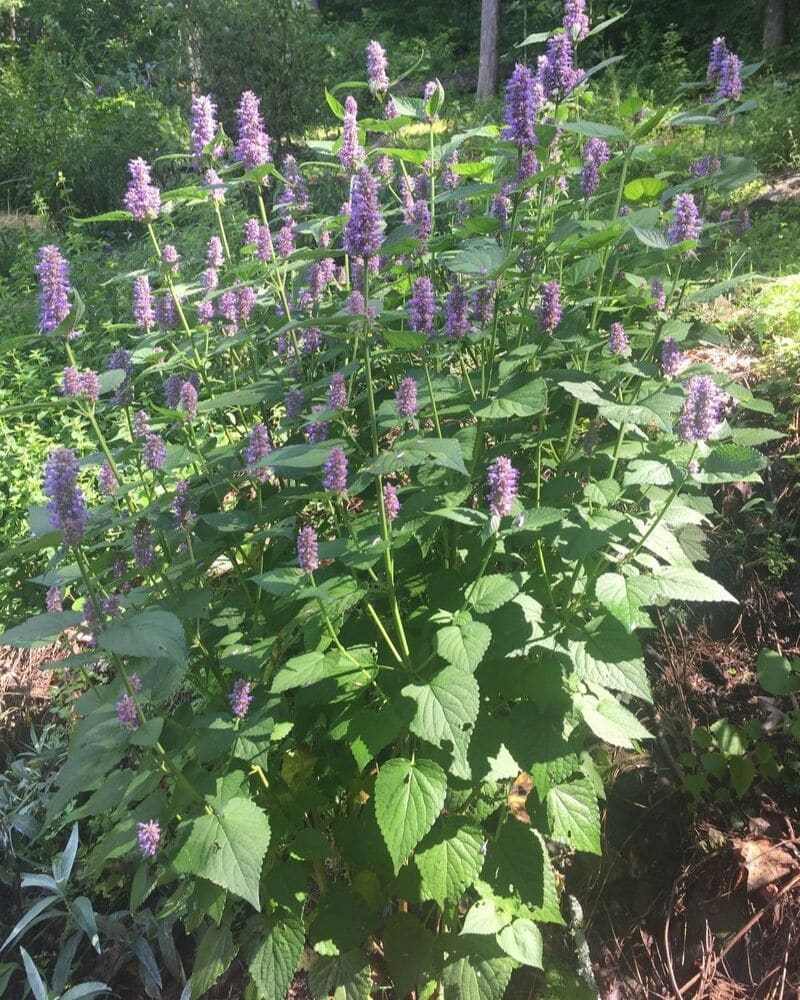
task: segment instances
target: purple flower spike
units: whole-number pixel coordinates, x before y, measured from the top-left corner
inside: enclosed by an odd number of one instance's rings
[[[209,189],[208,198],[212,203],[225,204],[225,187],[224,182],[217,172],[212,169],[207,169],[204,175],[204,180],[205,186]]]
[[[128,165],[131,178],[123,202],[125,209],[129,211],[136,221],[152,221],[158,217],[161,206],[160,188],[152,184],[151,167],[140,157],[130,160]]]
[[[155,324],[155,316],[153,306],[153,297],[151,291],[148,276],[136,276],[133,283],[133,315],[137,328],[144,329],[147,333]]]
[[[338,447],[332,448],[324,467],[325,475],[323,481],[323,485],[325,489],[337,494],[344,494],[347,489],[347,483],[348,465],[346,456],[343,450]]]
[[[258,243],[261,225],[257,218],[251,217],[245,223],[243,234],[243,245],[249,245],[256,246]]]
[[[468,303],[466,293],[460,284],[454,283],[446,298],[445,305],[445,332],[448,337],[454,339],[463,339],[469,330]]]
[[[309,443],[319,443],[328,439],[329,432],[329,425],[327,421],[317,419],[309,422],[305,429],[306,436]],[[318,404],[311,407],[311,413],[315,416],[321,412],[326,408]]]
[[[668,337],[663,341],[661,356],[661,364],[664,375],[668,377],[674,377],[679,374],[684,364],[685,356],[674,339]]]
[[[552,332],[557,328],[561,321],[563,313],[560,301],[560,287],[557,281],[541,284],[540,326],[543,331]]]
[[[599,184],[600,179],[599,168],[610,160],[611,152],[609,145],[603,140],[593,136],[586,143],[583,150],[584,164],[581,175],[581,193],[586,197],[592,195]]]
[[[145,438],[142,450],[142,459],[145,466],[148,470],[154,472],[163,468],[166,462],[167,456],[166,446],[162,438],[158,435],[154,433],[148,433]]]
[[[718,79],[718,87],[716,96],[718,100],[739,101],[742,95],[742,83],[741,76],[742,62],[736,54],[728,52],[722,61]]]
[[[100,384],[98,374],[92,370],[88,369],[80,374],[80,395],[88,401],[92,403],[97,403],[99,399]]]
[[[518,471],[506,456],[501,456],[489,465],[487,476],[487,497],[490,513],[495,516],[502,517],[510,513],[517,495]]]
[[[319,567],[318,546],[317,534],[313,528],[309,526],[305,526],[299,531],[297,539],[297,556],[300,567],[305,573],[312,573]]]
[[[257,481],[261,483],[265,482],[269,476],[269,469],[258,464],[272,452],[272,446],[267,428],[262,422],[258,421],[254,425],[250,433],[248,444],[244,454],[245,461],[247,465],[248,474]]]
[[[368,82],[372,94],[383,94],[387,92],[389,87],[389,80],[387,72],[387,62],[385,50],[379,41],[373,40],[367,44],[366,51]]]
[[[691,193],[681,193],[676,196],[674,203],[673,221],[668,231],[668,240],[673,246],[688,240],[697,240],[701,234],[702,222],[694,198]]]
[[[188,481],[184,480],[180,480],[176,485],[176,491],[171,506],[171,510],[173,514],[176,528],[188,528],[194,522],[196,515],[192,508],[190,489]]]
[[[55,245],[47,245],[40,248],[36,270],[40,286],[39,298],[40,310],[40,320],[39,324],[41,332],[49,332],[56,329],[67,317],[70,311],[69,295],[73,291],[69,278],[69,264]]]
[[[565,0],[564,15],[562,24],[566,33],[575,41],[583,41],[589,33],[589,19],[585,11],[585,0]]]
[[[143,518],[138,521],[133,530],[131,549],[135,565],[139,569],[146,569],[152,565],[155,560],[155,550],[152,537],[152,529],[147,519]]]
[[[535,79],[530,69],[522,63],[518,63],[506,85],[505,96],[505,124],[504,136],[521,148],[534,147],[537,141],[535,121],[536,115],[542,106],[544,98],[540,82]]]
[[[264,123],[260,111],[260,101],[252,91],[244,91],[241,96],[236,112],[239,139],[234,151],[235,159],[243,163],[245,170],[249,171],[271,162],[270,147],[270,138],[264,128]],[[269,181],[266,175],[261,182],[266,185]]]
[[[240,679],[235,682],[232,690],[229,695],[229,699],[233,716],[240,719],[245,717],[248,713],[250,704],[254,698],[251,692],[251,683],[244,679]]]
[[[713,41],[709,56],[709,60],[707,72],[707,80],[710,84],[716,82],[721,74],[724,61],[729,52],[724,36],[719,36]]]
[[[146,858],[155,856],[159,849],[162,835],[160,826],[157,820],[152,819],[144,823],[141,822],[137,824],[137,836],[139,848],[142,856]]]
[[[302,391],[297,389],[290,389],[285,393],[284,400],[287,418],[293,420],[300,416],[303,410],[304,404],[304,396]]]
[[[387,520],[391,523],[396,519],[400,512],[401,506],[398,496],[397,489],[392,483],[386,483],[383,487],[383,502]]]
[[[181,386],[177,409],[183,412],[189,422],[193,422],[197,416],[198,394],[196,388],[190,381],[184,381]]]
[[[190,147],[196,166],[199,166],[205,147],[211,143],[218,133],[217,108],[209,95],[201,95],[192,98],[191,115]],[[213,158],[220,158],[224,150],[223,145],[218,145],[209,152]]]
[[[343,374],[339,372],[335,372],[331,377],[329,385],[328,396],[328,408],[332,410],[340,411],[347,409],[347,394],[345,378]]]
[[[66,398],[73,398],[81,394],[81,377],[78,369],[72,366],[69,366],[64,369],[62,376],[62,383],[61,394]]]
[[[547,54],[544,61],[540,64],[540,80],[545,96],[549,99],[555,101],[562,100],[568,96],[584,77],[583,71],[574,68],[574,53],[571,37],[564,33],[553,36],[549,39],[547,45]]]
[[[365,158],[365,152],[359,141],[357,119],[358,106],[352,95],[348,95],[345,101],[342,140],[339,155],[340,162],[345,171],[352,174],[360,167]]]
[[[630,349],[628,338],[621,322],[616,322],[611,325],[609,332],[608,345],[609,353],[613,355],[625,355],[629,353]]]
[[[418,411],[418,407],[416,389],[416,384],[413,378],[407,377],[401,381],[396,394],[396,403],[398,415],[402,417],[411,418],[415,417]]]
[[[712,435],[719,422],[723,401],[723,396],[713,379],[708,376],[699,375],[691,377],[686,386],[688,393],[682,414],[678,423],[678,434],[684,441],[705,441]]]
[[[666,292],[663,284],[660,280],[656,279],[651,282],[650,291],[652,299],[651,307],[656,313],[664,310],[666,306]]]
[[[177,273],[179,268],[180,256],[176,247],[171,244],[165,244],[162,249],[162,261],[167,265],[169,270],[173,273]]]
[[[51,526],[55,529],[62,531],[65,544],[69,545],[78,544],[83,538],[88,518],[88,513],[84,496],[77,484],[78,468],[77,458],[71,450],[64,448],[58,448],[50,454],[45,466],[43,490],[49,500],[47,507]]]
[[[431,337],[434,333],[435,303],[434,289],[430,278],[424,276],[414,280],[412,295],[408,303],[409,325],[413,331],[423,333]]]
[[[300,172],[296,158],[288,153],[284,158],[282,171],[285,181],[284,187],[276,201],[276,205],[282,212],[294,210],[301,212],[307,211],[311,205],[305,182]]]
[[[344,248],[350,255],[361,257],[371,257],[378,253],[383,242],[383,221],[378,204],[378,186],[375,179],[365,166],[358,173],[353,182],[350,214],[344,229]]]
[[[98,486],[100,493],[106,496],[113,496],[119,490],[119,483],[108,461],[104,461],[101,467],[98,478]]]
[[[137,712],[137,708],[135,700],[129,695],[125,693],[116,703],[116,710],[118,722],[122,728],[130,730],[135,730],[139,728],[140,723]]]
[[[62,595],[59,586],[53,586],[48,589],[46,596],[45,607],[47,613],[57,613],[62,611]]]

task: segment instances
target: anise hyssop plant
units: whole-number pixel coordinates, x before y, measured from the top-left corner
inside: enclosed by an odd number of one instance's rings
[[[639,717],[651,696],[637,632],[652,626],[652,609],[672,601],[728,601],[734,598],[703,572],[704,528],[713,512],[706,485],[759,477],[762,430],[743,426],[746,411],[765,408],[691,351],[713,333],[684,310],[729,286],[714,286],[715,256],[748,222],[732,208],[730,193],[755,175],[747,160],[718,156],[718,136],[743,113],[741,61],[718,38],[694,108],[672,117],[628,100],[612,124],[587,119],[592,72],[579,67],[593,35],[582,3],[571,0],[562,26],[507,80],[504,121],[448,136],[439,119],[445,92],[432,80],[418,99],[393,95],[386,55],[378,41],[368,45],[368,83],[326,96],[341,131],[275,163],[259,97],[242,94],[234,142],[223,133],[211,97],[194,98],[186,187],[162,193],[154,165],[134,159],[122,210],[90,221],[126,225],[150,244],[149,265],[128,277],[132,311],[109,329],[95,329],[72,286],[80,281],[55,245],[40,251],[41,332],[64,347],[59,404],[75,408],[97,439],[97,453],[77,455],[67,440],[54,447],[43,474],[47,506],[32,517],[48,611],[9,632],[10,642],[40,644],[73,627],[85,644],[64,666],[85,676],[68,758],[48,810],[51,825],[83,821],[84,870],[110,893],[124,886],[130,909],[180,921],[197,938],[189,996],[202,997],[236,960],[249,998],[281,998],[301,965],[314,997],[366,997],[383,986],[399,997],[502,998],[516,968],[544,964],[542,925],[565,923],[560,862],[570,851],[600,852],[602,782],[591,755],[600,742],[628,748],[649,736]],[[685,127],[705,127],[708,155],[679,174],[662,172],[659,149]],[[314,213],[315,188],[339,186],[340,210]],[[108,369],[100,375],[81,364],[82,353],[102,341]],[[206,226],[204,253],[182,237],[190,226]],[[529,792],[525,809],[509,809],[509,792],[520,784]]]

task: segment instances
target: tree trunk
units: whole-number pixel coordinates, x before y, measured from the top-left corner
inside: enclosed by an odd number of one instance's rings
[[[482,0],[481,17],[479,72],[476,94],[477,99],[484,99],[494,95],[497,89],[498,81],[498,61],[499,53],[498,49],[500,6],[500,0]]]
[[[787,42],[787,31],[786,0],[766,0],[764,19],[763,41],[762,46],[764,51],[768,52],[781,46]]]

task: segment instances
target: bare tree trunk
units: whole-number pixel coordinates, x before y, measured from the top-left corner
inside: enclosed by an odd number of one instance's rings
[[[764,19],[763,40],[762,46],[764,51],[767,52],[783,45],[787,42],[787,21],[786,0],[766,0]]]
[[[184,0],[183,5],[186,36],[185,39],[187,60],[190,76],[190,93],[194,96],[199,93],[202,74],[200,62],[197,53],[197,28],[192,17],[189,0]]]
[[[498,46],[500,7],[500,0],[482,0],[481,18],[479,71],[476,96],[479,100],[490,97],[496,92],[498,83],[498,63],[499,53]]]

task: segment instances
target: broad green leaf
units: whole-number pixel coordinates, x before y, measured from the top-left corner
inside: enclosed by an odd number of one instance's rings
[[[632,224],[631,229],[638,240],[646,246],[660,250],[668,249],[670,245],[663,231],[655,229],[636,226]]]
[[[408,685],[400,691],[403,696],[414,700],[417,706],[416,713],[410,724],[411,731],[436,747],[441,747],[443,742],[452,744],[453,761],[449,771],[457,777],[469,778],[471,773],[467,758],[467,752],[479,709],[479,688],[474,676],[460,667],[448,666],[435,675],[427,685]]]
[[[249,901],[256,909],[260,911],[259,886],[261,869],[270,839],[270,827],[266,814],[249,799],[233,798],[212,815],[204,815],[183,824],[188,830],[188,838],[182,845],[173,862],[174,869],[180,873],[198,875]]]
[[[175,664],[185,664],[187,659],[186,641],[183,626],[173,613],[155,607],[136,612],[130,612],[112,621],[99,635],[98,643],[101,649],[124,656],[164,658]]]
[[[759,473],[767,466],[767,459],[758,452],[741,444],[724,444],[715,447],[702,464],[701,470],[697,477],[699,481],[713,484],[729,482],[760,481]]]
[[[342,447],[344,442],[337,440],[331,440],[314,444],[298,445],[288,445],[271,452],[268,459],[269,467],[273,469],[277,475],[296,480],[303,480],[311,474],[317,475],[321,472],[332,448],[337,446]]]
[[[284,917],[273,916],[258,924],[253,948],[248,953],[248,970],[259,1000],[270,1000],[285,996],[298,966],[304,945],[305,937],[303,925],[300,919],[293,915]]]
[[[443,626],[436,633],[436,652],[451,665],[472,673],[481,662],[491,642],[492,634],[488,625],[474,621],[468,613],[461,613],[452,625]]]
[[[509,817],[504,824],[499,838],[490,844],[483,869],[483,879],[489,883],[497,895],[503,898],[516,898],[528,908],[530,918],[540,921],[563,924],[552,865],[541,834],[532,827]]]
[[[2,644],[20,648],[37,648],[50,645],[57,640],[64,630],[80,623],[82,617],[79,613],[70,611],[63,611],[37,615],[23,623],[0,633]]]
[[[568,642],[569,653],[578,676],[595,684],[639,697],[648,702],[653,701],[641,646],[635,636],[631,635],[610,618],[606,618],[587,638]]]
[[[375,811],[376,819],[396,872],[433,825],[443,807],[447,786],[447,779],[441,767],[433,761],[424,759],[413,761],[401,758],[395,758],[382,765],[375,784]]]
[[[503,574],[486,574],[468,590],[468,603],[479,614],[487,614],[499,608],[515,597],[519,590],[519,585],[511,578]]]
[[[484,861],[482,850],[484,838],[480,827],[460,817],[451,816],[443,819],[423,840],[415,853],[414,863],[421,874],[421,894],[423,899],[432,899],[443,909],[447,901],[454,902],[460,899],[480,875]]]
[[[396,997],[406,997],[414,990],[418,996],[427,984],[438,977],[437,941],[433,933],[424,926],[417,917],[405,912],[397,912],[389,921],[384,929],[382,937],[385,959],[394,984]]]
[[[609,573],[600,575],[595,586],[595,592],[600,604],[604,607],[630,632],[640,627],[651,627],[652,623],[646,613],[640,609],[654,601],[657,591],[651,579],[645,576],[624,576],[620,573]]]
[[[575,850],[597,854],[601,854],[600,829],[600,817],[596,794],[589,780],[585,778],[580,778],[573,781],[555,786],[549,789],[546,802],[551,836],[554,840],[568,845]]]
[[[792,664],[777,652],[769,649],[761,649],[757,659],[757,670],[759,683],[770,694],[781,696],[789,695],[800,691],[800,660],[795,660]]]
[[[735,444],[749,447],[753,447],[787,437],[784,433],[767,428],[735,427],[732,430],[733,440]]]
[[[341,955],[331,956],[317,956],[308,972],[308,982],[314,1000],[328,1000],[332,995],[335,1000],[370,1000],[372,981],[369,962],[360,950],[355,949]]]
[[[503,951],[513,959],[523,964],[537,968],[543,968],[543,943],[541,931],[534,922],[526,918],[519,918],[497,932],[496,939]]]
[[[597,122],[572,120],[573,121],[564,121],[559,123],[560,127],[567,131],[589,137],[598,137],[610,139],[617,138],[624,138],[625,134],[621,129],[615,126]]]
[[[501,386],[496,397],[489,402],[482,404],[474,410],[475,415],[483,419],[493,419],[517,417],[529,417],[541,412],[547,406],[547,390],[545,381],[541,378],[531,379],[527,376],[520,376]]]
[[[680,566],[665,566],[657,569],[651,577],[656,586],[656,593],[660,596],[675,600],[711,602],[727,602],[738,603],[737,599],[713,579],[690,567]]]
[[[388,701],[381,709],[366,708],[355,713],[347,725],[346,739],[360,772],[373,760],[377,757],[381,750],[397,737],[403,728],[407,726],[414,710],[413,706],[402,704],[394,705]]]
[[[745,755],[748,744],[746,738],[741,729],[723,717],[709,727],[717,745],[724,755],[734,757],[740,757]]]
[[[576,698],[576,702],[588,727],[599,738],[614,745],[626,748],[633,748],[633,740],[650,739],[651,735],[631,712],[623,706],[609,693],[599,698],[593,695],[581,695]]]
[[[626,184],[624,190],[624,195],[627,201],[637,201],[643,198],[656,198],[667,188],[667,182],[662,179],[651,177],[647,178],[638,178],[631,181]]]
[[[191,999],[196,1000],[203,996],[213,987],[228,968],[238,952],[238,947],[235,943],[229,926],[219,928],[212,923],[206,930],[199,942],[195,956],[191,979]]]
[[[461,957],[445,966],[443,978],[444,996],[449,1000],[503,1000],[515,964],[507,956],[487,958],[472,955]]]
[[[498,245],[496,241],[488,238],[477,238],[467,242],[463,249],[458,251],[446,260],[446,265],[448,269],[456,273],[474,275],[489,278],[495,277],[506,259],[506,253],[504,248]]]

